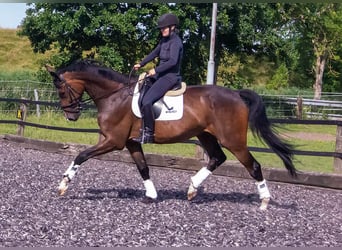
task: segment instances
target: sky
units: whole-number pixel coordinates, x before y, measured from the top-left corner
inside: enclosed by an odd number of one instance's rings
[[[22,19],[26,16],[25,12],[26,8],[27,8],[26,3],[1,3],[0,1],[0,28],[8,28],[15,29],[21,23]]]

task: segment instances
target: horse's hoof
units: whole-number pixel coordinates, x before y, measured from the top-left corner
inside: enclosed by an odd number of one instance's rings
[[[154,199],[150,197],[145,196],[142,200],[142,203],[147,204],[155,203],[157,200],[158,199]]]
[[[270,199],[271,198],[263,198],[260,206],[260,210],[265,211],[267,209]]]
[[[63,196],[66,192],[68,188],[68,183],[69,181],[67,177],[64,177],[60,184],[58,188],[58,194],[61,196]]]
[[[187,197],[190,202],[194,197],[196,197],[197,193],[197,188],[194,187],[192,183],[191,183],[188,190]]]
[[[187,195],[188,201],[190,201],[197,196],[197,190],[196,192],[188,193]]]

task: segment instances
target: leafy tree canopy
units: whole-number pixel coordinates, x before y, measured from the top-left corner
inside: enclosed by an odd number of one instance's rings
[[[141,59],[152,50],[158,41],[159,31],[155,28],[158,17],[167,12],[172,12],[180,18],[180,34],[184,42],[185,54],[183,62],[183,76],[189,83],[197,84],[204,80],[209,51],[212,4],[197,4],[181,3],[177,4],[149,3],[61,3],[36,3],[31,5],[22,24],[20,34],[29,37],[35,52],[43,53],[48,50],[53,49],[58,51],[55,57],[51,59],[54,65],[59,66],[69,63],[74,60],[84,57],[94,57],[119,71],[128,72],[133,64]],[[258,53],[272,53],[271,46],[275,47],[278,39],[275,33],[271,28],[275,6],[262,4],[220,4],[217,19],[216,61],[220,61],[224,50],[235,52]]]
[[[33,3],[28,9],[19,34],[28,37],[35,52],[43,53],[51,49],[56,52],[49,62],[58,68],[77,59],[86,57],[98,59],[120,72],[128,73],[134,63],[138,62],[154,48],[159,40],[160,32],[156,28],[157,19],[164,13],[171,12],[180,18],[180,35],[183,40],[185,53],[182,68],[183,79],[189,84],[201,84],[205,79],[207,62],[209,58],[212,6],[210,3],[178,3],[174,4],[158,3]],[[288,85],[311,87],[315,79],[314,69],[318,57],[326,55],[329,62],[329,74],[324,78],[330,85],[337,89],[340,75],[336,73],[342,66],[340,54],[342,41],[342,15],[341,4],[318,3],[314,4],[260,3],[219,3],[218,7],[215,46],[215,60],[217,68],[217,76],[225,85],[242,87],[247,82],[253,81],[254,73],[257,69],[255,62],[265,63],[269,69],[270,86],[282,87]],[[277,86],[278,79],[283,79]]]

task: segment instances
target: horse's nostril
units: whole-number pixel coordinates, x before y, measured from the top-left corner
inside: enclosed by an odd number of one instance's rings
[[[79,116],[74,117],[76,116],[68,115],[66,113],[65,118],[67,121],[77,121],[78,117]]]

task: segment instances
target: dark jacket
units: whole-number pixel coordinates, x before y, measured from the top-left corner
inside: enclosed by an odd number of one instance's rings
[[[178,35],[173,31],[170,36],[165,38],[163,37],[155,49],[140,62],[141,68],[158,56],[159,60],[159,63],[155,70],[158,78],[165,76],[170,79],[178,82],[181,78],[180,71],[181,63],[183,55],[183,45],[182,41]]]

